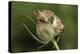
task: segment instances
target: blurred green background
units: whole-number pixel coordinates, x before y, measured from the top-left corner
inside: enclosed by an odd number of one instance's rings
[[[32,38],[32,37],[24,27],[22,24],[23,23],[27,24],[26,25],[35,36],[36,34],[36,28],[35,24],[27,17],[29,16],[34,19],[35,23],[36,21],[36,17],[34,13],[34,11],[39,10],[44,10],[48,9],[46,10],[51,10],[59,17],[60,17],[65,27],[64,29],[63,36],[61,36],[61,38],[58,44],[59,44],[59,46],[61,50],[72,49],[77,49],[78,45],[78,6],[76,5],[72,5],[60,4],[56,4],[40,3],[36,3],[26,2],[22,2],[14,1],[16,2],[12,2],[11,9],[11,52],[24,52],[28,51],[26,52],[33,51],[43,51],[52,50],[56,50],[54,49],[53,49],[51,44],[48,44],[42,48],[41,49],[37,49],[38,47],[42,45],[43,44],[38,43],[37,41]]]

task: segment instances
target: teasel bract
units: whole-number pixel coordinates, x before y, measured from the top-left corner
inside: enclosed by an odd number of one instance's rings
[[[37,20],[36,27],[37,37],[31,33],[31,32],[27,27],[25,24],[23,24],[24,26],[33,37],[33,38],[42,44],[44,45],[41,46],[37,48],[40,48],[44,46],[50,42],[54,43],[53,44],[53,49],[55,45],[56,50],[57,49],[58,50],[60,50],[59,46],[58,45],[56,39],[55,41],[55,36],[58,36],[63,32],[64,26],[62,23],[60,18],[55,15],[53,11],[47,10],[41,10],[43,11],[37,10]],[[51,19],[53,19],[52,22],[52,24],[49,19],[53,18]],[[59,38],[58,39],[59,41]]]

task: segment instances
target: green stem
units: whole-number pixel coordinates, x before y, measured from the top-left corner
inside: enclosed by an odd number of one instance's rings
[[[54,40],[52,40],[52,42],[57,50],[61,50],[60,49],[56,41]]]

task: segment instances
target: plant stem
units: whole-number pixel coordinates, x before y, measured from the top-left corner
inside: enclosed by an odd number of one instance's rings
[[[52,40],[52,42],[57,50],[61,50],[60,49],[56,41],[54,40]]]

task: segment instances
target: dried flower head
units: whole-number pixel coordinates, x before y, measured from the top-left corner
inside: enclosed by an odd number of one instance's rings
[[[37,17],[37,23],[35,23],[36,25],[37,37],[31,33],[31,32],[24,23],[23,25],[28,31],[32,36],[32,37],[40,43],[45,44],[38,48],[40,48],[44,46],[51,41],[54,45],[57,50],[59,50],[59,47],[55,39],[55,36],[58,36],[63,32],[64,26],[62,23],[61,19],[57,16],[55,15],[53,11],[47,10],[41,10],[43,11],[38,10]],[[51,18],[55,20],[52,20],[52,24],[50,21]],[[34,21],[33,19],[32,21]],[[59,41],[59,38],[58,39]]]

